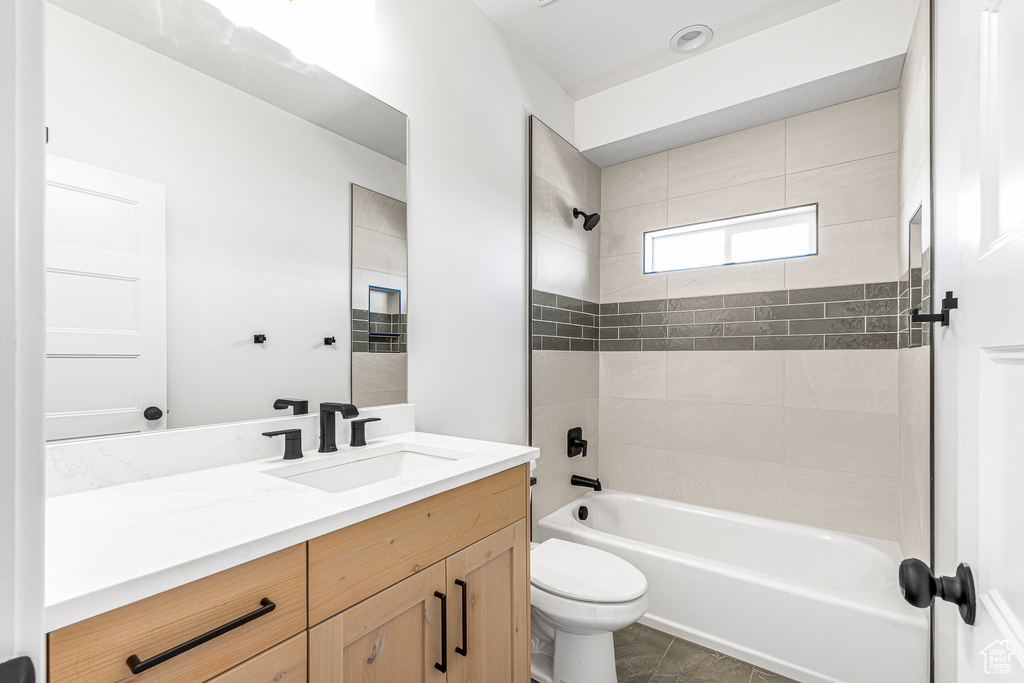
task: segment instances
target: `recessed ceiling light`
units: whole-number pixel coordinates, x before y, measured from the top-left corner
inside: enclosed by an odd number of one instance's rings
[[[539,6],[544,6],[550,4],[556,0],[534,0],[534,3]]]
[[[671,50],[681,53],[686,53],[695,51],[708,45],[713,37],[713,32],[707,25],[693,25],[682,29],[674,34],[670,42]]]

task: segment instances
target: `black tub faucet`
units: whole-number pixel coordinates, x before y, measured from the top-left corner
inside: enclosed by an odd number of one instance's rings
[[[336,425],[335,414],[340,412],[345,419],[356,417],[359,413],[355,405],[349,404],[327,402],[320,404],[320,444],[318,452],[322,453],[337,452],[336,439]]]
[[[283,410],[292,407],[293,409],[293,415],[304,415],[308,414],[308,400],[280,398],[274,401],[273,408],[276,410]]]
[[[365,434],[365,427],[368,422],[380,421],[381,418],[371,417],[352,421],[351,426],[351,434],[350,447],[360,447],[366,445]]]
[[[578,475],[572,475],[571,480],[571,485],[575,486],[591,488],[599,492],[603,490],[599,478],[591,478]]]

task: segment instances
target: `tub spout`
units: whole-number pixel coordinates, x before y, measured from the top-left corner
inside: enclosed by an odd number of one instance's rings
[[[575,486],[592,488],[596,491],[602,491],[602,486],[599,478],[591,478],[578,475],[572,475],[571,480],[571,485]]]

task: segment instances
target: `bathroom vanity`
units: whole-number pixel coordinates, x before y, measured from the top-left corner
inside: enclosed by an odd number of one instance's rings
[[[528,461],[536,457],[536,449],[414,433],[375,439],[364,449],[343,449],[337,454],[306,453],[298,471],[278,458],[225,466],[51,498],[53,517],[48,523],[48,546],[58,555],[91,537],[96,549],[78,565],[55,568],[47,576],[50,681],[254,683],[276,681],[529,681]],[[339,492],[331,490],[331,469],[350,472],[361,463],[375,463],[382,474],[374,481]],[[254,558],[180,584],[183,569],[230,563],[230,557]],[[432,453],[441,462],[388,470],[385,463],[396,454],[429,458]],[[162,495],[188,502],[189,512],[162,507]],[[134,541],[127,537],[148,525],[151,533]],[[132,514],[107,515],[113,504]],[[324,491],[307,479],[319,473]],[[99,578],[107,568],[112,579]]]

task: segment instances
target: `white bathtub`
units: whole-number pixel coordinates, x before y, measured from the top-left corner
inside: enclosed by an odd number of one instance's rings
[[[928,679],[928,612],[910,607],[900,596],[897,580],[900,555],[897,543],[627,493],[607,490],[592,492],[538,521],[538,540],[559,538],[601,548],[630,561],[648,577],[650,608],[642,623],[803,682],[886,683],[925,683]],[[580,522],[578,511],[581,505],[588,507],[589,517]]]

